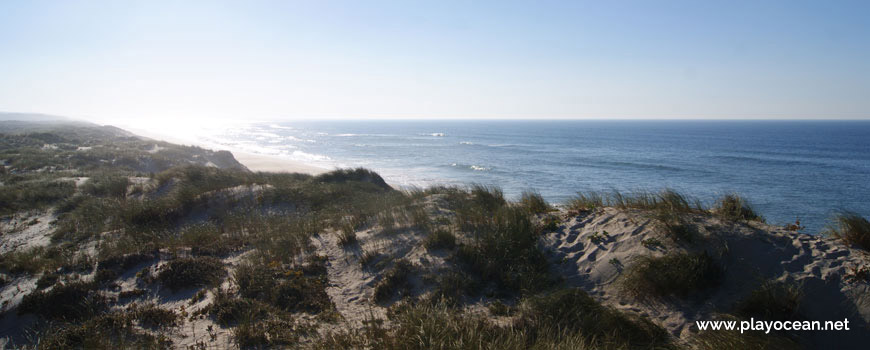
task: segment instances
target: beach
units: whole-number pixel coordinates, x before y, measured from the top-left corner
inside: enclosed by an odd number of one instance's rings
[[[240,150],[236,148],[222,146],[204,142],[192,137],[181,137],[155,131],[151,129],[136,128],[122,125],[123,128],[139,136],[151,139],[183,145],[196,146],[213,150],[223,150],[231,152],[236,159],[251,171],[273,172],[286,173],[300,173],[314,175],[325,173],[331,169],[308,164],[276,155],[257,154]]]

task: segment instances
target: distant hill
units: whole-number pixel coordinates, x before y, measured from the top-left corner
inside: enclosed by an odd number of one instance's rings
[[[185,165],[196,165],[222,168],[248,170],[227,151],[215,151],[192,146],[183,146],[140,137],[122,129],[112,126],[102,126],[87,122],[69,120],[63,121],[0,121],[0,158],[6,165],[5,172],[12,174],[24,173],[44,169],[40,171],[92,171],[99,169],[124,170],[134,172],[160,172],[176,166]]]
[[[55,121],[72,121],[73,119],[66,117],[53,115],[34,113],[3,112],[0,112],[0,120],[7,121],[13,120],[18,121],[38,122]]]

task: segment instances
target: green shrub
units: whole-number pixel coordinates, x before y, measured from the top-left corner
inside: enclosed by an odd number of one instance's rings
[[[718,285],[722,275],[722,270],[706,252],[700,254],[674,253],[660,257],[653,257],[645,256],[637,258],[626,270],[622,277],[621,286],[624,291],[636,297],[646,297],[651,296],[662,297],[671,295],[684,298],[703,290]]]
[[[853,212],[842,212],[835,215],[833,223],[829,224],[825,232],[827,234],[838,238],[848,245],[853,245],[866,250],[870,250],[870,221],[863,217]]]
[[[226,272],[222,262],[216,258],[210,257],[195,257],[191,258],[181,258],[170,261],[165,265],[160,268],[157,274],[157,280],[165,286],[172,290],[179,290],[184,288],[210,286],[218,284],[225,276]]]

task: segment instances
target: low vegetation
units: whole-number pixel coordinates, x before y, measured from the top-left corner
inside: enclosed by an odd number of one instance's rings
[[[456,244],[457,244],[455,235],[451,232],[447,230],[438,230],[431,232],[424,243],[427,249],[436,250],[441,249],[445,249],[449,250],[455,248]]]
[[[600,305],[582,291],[575,289],[567,289],[555,293],[527,299],[522,305],[515,321],[510,325],[497,325],[478,314],[458,312],[445,304],[404,304],[391,309],[390,318],[395,326],[385,329],[377,323],[369,323],[362,332],[342,331],[322,337],[314,345],[314,349],[352,348],[405,349],[627,349],[672,348],[668,335],[665,331],[646,320],[627,315]]]
[[[763,217],[759,215],[745,199],[738,195],[734,194],[727,194],[720,198],[716,203],[712,211],[719,216],[727,220],[764,221]]]
[[[185,288],[211,286],[220,282],[226,273],[225,269],[221,261],[212,257],[195,257],[191,258],[181,258],[173,260],[160,268],[157,274],[156,279],[163,285],[172,290],[177,290]]]
[[[834,219],[825,232],[830,235],[840,239],[846,244],[856,246],[865,250],[870,250],[870,221],[854,212],[842,212],[835,215]]]
[[[722,270],[708,253],[704,252],[699,254],[681,253],[672,253],[660,257],[642,256],[631,262],[626,269],[620,282],[622,290],[630,295],[640,298],[673,296],[681,298],[686,298],[704,290],[718,285],[722,275]]]
[[[747,319],[751,318],[765,320],[795,320],[799,319],[799,309],[803,296],[800,286],[793,283],[789,283],[780,281],[764,281],[748,295],[737,303],[734,308],[733,313],[738,316]]]
[[[546,213],[552,210],[552,208],[540,194],[536,192],[531,192],[527,191],[522,193],[518,203],[523,207],[527,209],[530,213],[535,214],[539,214]]]
[[[326,283],[325,269],[308,268],[308,274],[303,267],[286,266],[275,261],[268,263],[251,262],[239,266],[234,273],[234,279],[238,286],[240,297],[261,302],[284,311],[300,311],[315,314],[332,310],[334,307],[325,291]],[[313,264],[322,264],[322,261],[318,261]]]
[[[107,307],[107,299],[98,293],[94,283],[74,282],[72,283],[55,285],[50,291],[36,291],[24,296],[18,310],[18,314],[35,314],[49,320],[59,321],[64,320],[68,321],[86,319],[95,316]]]
[[[412,286],[410,282],[410,277],[416,268],[411,263],[403,259],[395,262],[394,266],[384,274],[383,279],[375,286],[373,298],[376,303],[385,303],[397,295],[400,297],[410,294]]]
[[[465,225],[470,225],[471,242],[460,246],[457,255],[458,259],[483,281],[494,284],[496,291],[516,291],[522,293],[532,293],[546,288],[552,284],[548,269],[548,262],[536,245],[538,234],[527,212],[521,208],[501,204],[501,206],[483,206],[477,214],[467,214]],[[485,197],[496,198],[491,193]]]
[[[153,335],[146,331],[134,327],[134,314],[126,312],[113,312],[100,315],[80,323],[57,323],[37,333],[38,349],[103,349],[107,350],[128,348],[133,349],[165,349],[171,347],[171,341],[164,335]]]

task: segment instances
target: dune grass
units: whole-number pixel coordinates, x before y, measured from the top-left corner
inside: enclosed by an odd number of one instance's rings
[[[400,298],[410,295],[411,290],[410,277],[416,270],[415,266],[405,259],[400,259],[395,262],[393,267],[385,273],[382,279],[376,284],[374,289],[373,300],[378,303],[384,303],[397,296]]]
[[[80,323],[59,323],[53,324],[37,333],[35,337],[39,342],[32,349],[44,349],[48,350],[61,349],[94,349],[98,350],[129,349],[166,349],[172,345],[167,336],[162,333],[153,334],[136,328],[133,322],[135,314],[124,311],[119,311],[103,314]]]
[[[587,210],[604,207],[614,207],[622,209],[637,209],[685,213],[704,211],[703,205],[696,199],[689,197],[671,189],[665,189],[658,192],[640,191],[625,193],[616,190],[609,192],[580,192],[572,199],[568,201],[567,205],[569,209],[578,210]]]
[[[505,205],[493,210],[495,213],[482,213],[470,220],[473,224],[473,229],[469,231],[472,241],[460,247],[456,255],[470,270],[484,281],[494,283],[498,289],[526,293],[537,291],[552,285],[548,263],[542,252],[537,247],[538,233],[532,222],[527,211],[519,207]]]
[[[75,191],[75,182],[67,180],[59,180],[44,176],[39,176],[32,180],[27,180],[23,179],[18,181],[13,180],[11,184],[6,181],[2,191],[0,191],[0,215],[6,215],[25,210],[39,209],[43,209],[49,206],[60,202],[71,197]]]
[[[530,213],[535,214],[540,214],[548,212],[554,209],[550,205],[539,193],[530,191],[524,191],[521,196],[518,202],[519,205],[527,209]]]
[[[238,266],[233,276],[238,287],[239,295],[244,298],[258,301],[288,312],[304,312],[315,314],[335,309],[325,290],[327,285],[326,276],[325,261],[313,259],[305,266],[287,266],[276,261],[267,262],[263,261],[249,261]]]
[[[172,290],[178,290],[187,288],[213,286],[221,281],[226,274],[226,271],[221,261],[212,257],[194,257],[190,258],[180,258],[170,261],[159,269],[156,277],[159,282],[166,287]]]
[[[870,250],[870,221],[858,214],[853,212],[844,211],[836,214],[824,232],[825,234],[830,235],[839,239],[848,245],[853,245],[865,250]]]
[[[678,253],[672,253],[660,257],[642,256],[631,262],[621,277],[620,287],[623,292],[638,298],[661,297],[673,296],[681,298],[686,298],[704,290],[718,285],[723,272],[710,255],[705,252],[700,254]]]
[[[801,288],[797,284],[778,281],[767,280],[763,282],[748,295],[739,301],[734,307],[733,314],[747,319],[752,318],[764,320],[794,320],[798,319],[799,308],[802,302],[803,296]]]
[[[441,249],[450,250],[454,249],[457,243],[455,234],[445,229],[441,229],[433,231],[429,234],[424,242],[425,247],[430,250],[436,250]]]
[[[342,331],[321,336],[313,345],[313,349],[354,348],[400,349],[640,349],[664,349],[673,348],[665,331],[649,322],[600,305],[579,289],[569,289],[528,299],[521,307],[513,324],[500,326],[490,322],[482,315],[460,311],[445,304],[435,303],[404,304],[392,309],[389,315],[393,327],[385,328],[375,322],[369,322],[362,331]]]
[[[36,291],[24,296],[18,310],[19,314],[33,313],[48,320],[61,321],[59,320],[73,321],[91,318],[107,308],[107,299],[99,294],[94,283],[78,282],[65,284],[58,284],[49,291]]]
[[[755,211],[746,199],[736,194],[726,194],[716,201],[716,203],[711,211],[723,219],[735,221],[759,221],[764,222],[764,218]]]

